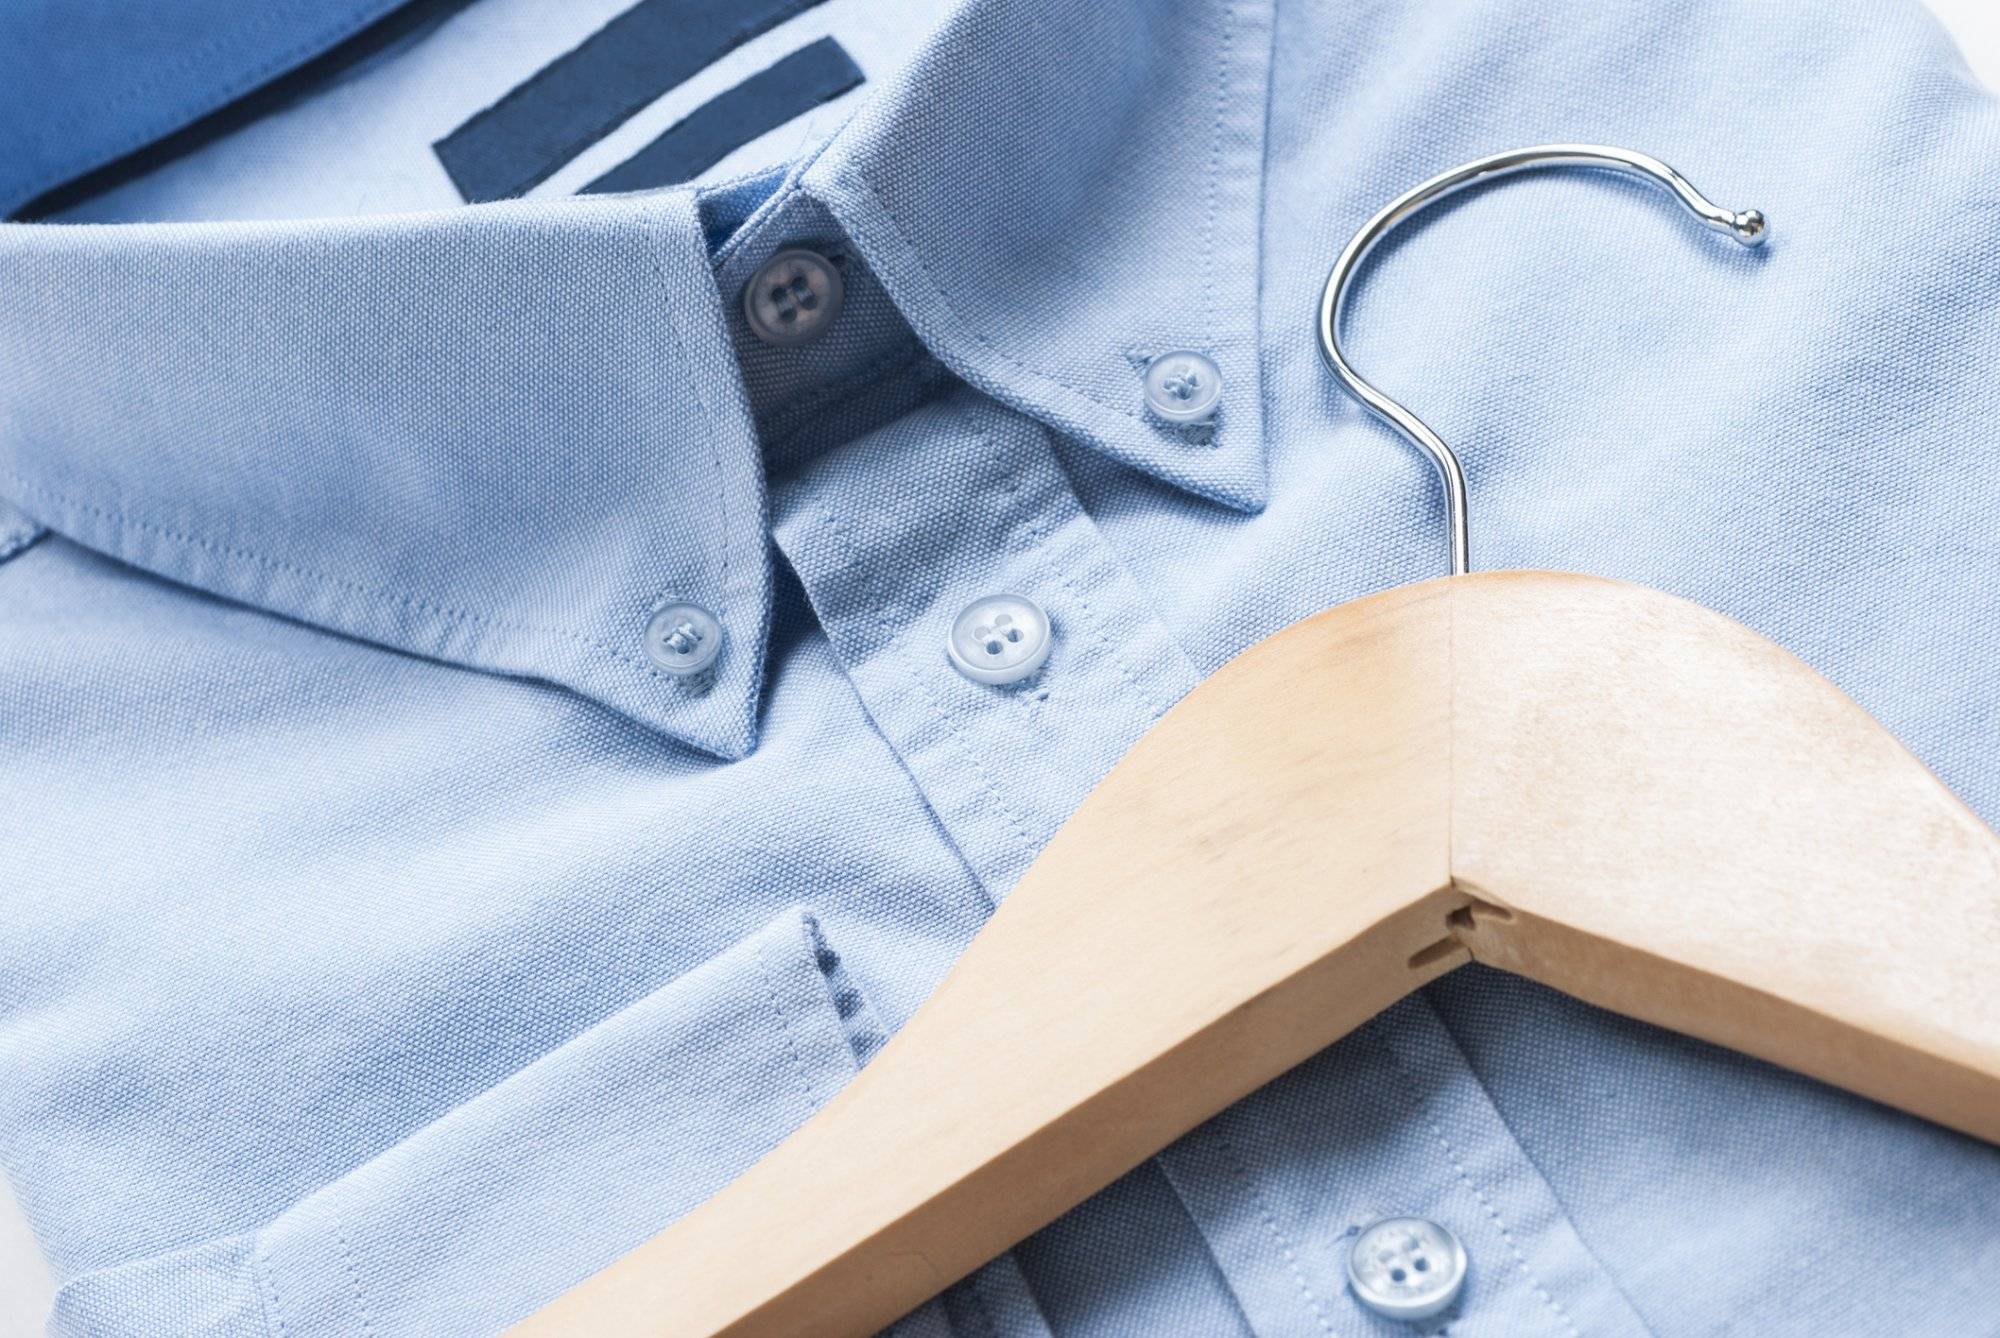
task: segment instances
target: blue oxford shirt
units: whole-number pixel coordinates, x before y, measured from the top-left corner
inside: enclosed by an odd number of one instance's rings
[[[406,211],[369,155],[451,129],[422,110],[488,68],[439,58],[514,13],[489,0],[430,17],[361,71],[79,203],[65,221],[0,228],[0,1161],[58,1278],[57,1334],[481,1334],[518,1319],[691,1209],[822,1105],[917,1007],[1069,812],[1161,713],[1233,654],[1303,615],[1443,568],[1442,504],[1427,465],[1332,385],[1311,336],[1317,288],[1339,246],[1381,202],[1440,168],[1549,139],[1624,143],[1672,161],[1718,199],[1772,216],[1771,246],[1748,254],[1631,182],[1557,173],[1462,197],[1380,252],[1351,309],[1352,356],[1463,452],[1478,564],[1586,570],[1682,594],[1744,621],[1828,673],[1992,823],[2000,819],[2000,113],[1911,0],[1379,0],[978,0],[954,7],[823,127],[758,168],[671,188]],[[1471,967],[1419,993],[1211,1122],[902,1322],[908,1334],[1613,1335],[2000,1334],[2000,1150],[1760,1063]],[[2,20],[0,204],[15,210],[326,48],[385,5],[226,7],[19,9]],[[1398,1214],[1440,1222],[1466,1245],[1470,1275],[1452,1310],[1411,1327],[1375,1316],[1345,1282],[1355,1234]],[[1046,666],[1011,686],[969,682],[945,652],[957,611],[1000,591],[1033,598],[1055,628]],[[738,297],[766,259],[796,246],[839,267],[845,300],[810,343],[764,343]],[[1175,426],[1146,412],[1144,369],[1173,350],[1212,358],[1224,388],[1211,423]],[[647,653],[648,620],[678,602],[713,614],[723,650],[702,675],[675,675]],[[332,182],[354,195],[349,217],[244,219],[242,200],[278,216]]]

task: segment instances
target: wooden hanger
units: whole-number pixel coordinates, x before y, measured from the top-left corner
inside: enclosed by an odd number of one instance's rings
[[[1264,640],[1204,682],[1148,732],[1067,822],[930,999],[846,1089],[722,1193],[516,1328],[516,1334],[861,1335],[881,1327],[1072,1207],[1186,1132],[1444,972],[1477,959],[1610,1009],[1758,1056],[1987,1140],[2000,1141],[2000,840],[1871,718],[1808,667],[1748,629],[1688,602],[1628,584],[1543,571],[1467,574],[1463,486],[1443,441],[1346,367],[1335,336],[1346,279],[1383,232],[1433,198],[1498,173],[1551,163],[1620,168],[1668,185],[1692,211],[1750,243],[1763,238],[1762,216],[1718,211],[1657,159],[1593,146],[1553,146],[1489,158],[1426,183],[1386,208],[1341,256],[1321,307],[1321,346],[1341,380],[1432,455],[1448,484],[1454,575],[1344,604]]]

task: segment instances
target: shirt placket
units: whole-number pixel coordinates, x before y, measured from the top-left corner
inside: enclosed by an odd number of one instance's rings
[[[1082,510],[1041,425],[961,388],[855,441],[825,452],[773,486],[774,532],[874,722],[901,757],[974,873],[997,901],[1096,782],[1197,678],[1196,669]],[[1053,644],[1041,671],[1012,683],[977,682],[955,667],[949,650],[953,624],[966,608],[999,595],[1022,596],[1045,611]]]
[[[812,444],[770,441],[772,532],[869,715],[917,784],[940,826],[997,903],[1102,776],[1201,675],[1177,636],[1082,507],[1045,425],[913,366],[900,374],[935,391],[922,405],[844,440],[823,421]],[[1156,1167],[1211,1262],[1244,1329],[1261,1334],[1629,1334],[1646,1328],[1582,1242],[1429,1007],[1419,996],[1259,1091],[1163,1152]],[[1439,1222],[1464,1242],[1471,1261],[1461,1299],[1442,1315],[1411,1324],[1383,1319],[1352,1292],[1345,1274],[1352,1245],[1373,1222],[1399,1216]],[[961,612],[1001,596],[1023,597],[1045,612],[1054,644],[1040,670],[1013,682],[978,681],[954,664],[950,639]],[[1137,1256],[1158,1249],[1147,1223],[1117,1212],[1095,1215]],[[913,393],[870,383],[847,395],[905,400]],[[1026,1281],[1038,1289],[1053,1271],[1039,1264]]]
[[[1519,1146],[1427,1000],[1420,994],[1401,1002],[1354,1033],[1212,1119],[1161,1154],[1159,1162],[1204,1233],[1250,1324],[1259,1335],[1529,1335],[1644,1335],[1649,1329],[1579,1236],[1545,1180]],[[1415,1322],[1390,1319],[1373,1310],[1348,1282],[1349,1255],[1373,1225],[1402,1217],[1437,1223],[1463,1242],[1467,1261],[1463,1289],[1447,1311]]]

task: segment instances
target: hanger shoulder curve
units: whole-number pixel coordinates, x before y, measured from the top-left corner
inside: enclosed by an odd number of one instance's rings
[[[1692,603],[1627,583],[1545,573],[1499,572],[1467,578],[1457,591],[1455,737],[1461,760],[1454,776],[1454,879],[1465,891],[1509,905],[1514,922],[1481,916],[1465,939],[1476,959],[1531,977],[1587,1001],[1758,1056],[2000,1143],[2000,995],[1992,976],[2000,951],[2000,840],[1882,726],[1809,666],[1744,626]]]
[[[1514,572],[1455,577],[1387,591],[1296,623],[1231,661],[1158,722],[1079,808],[926,1003],[844,1091],[724,1191],[524,1323],[517,1334],[862,1334],[880,1327],[1066,1210],[1185,1132],[1442,973],[1476,957],[1626,1013],[1763,1056],[2000,1141],[2000,992],[1977,988],[2000,943],[2000,842],[1879,726],[1810,669],[1745,628],[1667,595],[1589,577]]]

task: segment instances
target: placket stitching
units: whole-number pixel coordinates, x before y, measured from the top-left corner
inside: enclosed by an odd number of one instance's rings
[[[1560,1321],[1571,1338],[1582,1338],[1573,1319],[1535,1274],[1527,1257],[1487,1193],[1471,1176],[1412,1072],[1394,1046],[1386,1043],[1381,1046],[1404,1083],[1414,1111],[1419,1114],[1445,1154],[1459,1179],[1480,1203],[1513,1254],[1519,1271],[1534,1292]],[[1461,1056],[1459,1062],[1470,1068]]]
[[[1071,575],[1057,567],[1047,556],[1049,533],[1046,523],[1030,517],[1021,523],[1033,541],[1030,547],[1044,573],[1057,585],[1069,593],[1090,625],[1094,636],[1134,693],[1145,696],[1150,702],[1150,718],[1157,720],[1173,703],[1148,692],[1141,684],[1138,676],[1106,631],[1090,601]],[[1021,466],[1008,464],[1002,454],[996,451],[993,458],[1004,472],[1000,484],[1010,497],[1018,496],[1021,488]]]
[[[1216,1128],[1211,1135],[1230,1163],[1236,1175],[1252,1198],[1260,1217],[1284,1259],[1302,1298],[1323,1333],[1333,1334],[1333,1328],[1299,1262],[1295,1248],[1279,1223],[1253,1172],[1230,1140]]]
[[[871,600],[870,611],[896,663],[928,704],[933,715],[944,724],[974,772],[979,776],[983,788],[1006,820],[1031,860],[1037,848],[1020,813],[1004,798],[994,778],[954,718],[938,698],[935,691],[911,665],[904,651],[904,637],[887,613],[887,597],[874,577],[867,577],[863,585]],[[843,554],[847,573],[858,572],[861,566],[858,548],[846,524],[830,508],[822,506],[822,521]]]
[[[1553,1183],[1519,1140],[1477,1068],[1465,1056],[1462,1044],[1442,1013],[1433,1008],[1440,1031],[1459,1054],[1460,1060],[1485,1097],[1499,1123],[1516,1142],[1521,1155],[1547,1190],[1552,1203],[1568,1223],[1579,1245],[1624,1302],[1627,1310],[1648,1334],[1657,1333],[1629,1295],[1616,1275],[1598,1256],[1578,1226],[1568,1207],[1557,1193]],[[1424,1001],[1426,1007],[1430,1006],[1427,996]]]

